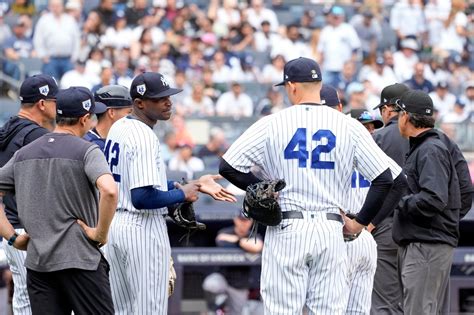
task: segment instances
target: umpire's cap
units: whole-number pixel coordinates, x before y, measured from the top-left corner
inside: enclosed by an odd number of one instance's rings
[[[322,77],[320,68],[317,62],[311,59],[303,57],[299,57],[299,58],[291,60],[285,64],[284,69],[284,76],[283,81],[274,86],[280,86],[285,85],[286,82],[314,82],[321,81]]]
[[[92,114],[102,113],[106,111],[106,106],[100,103],[96,104],[92,93],[90,90],[84,87],[71,87],[67,89],[60,90],[57,95],[56,111],[58,116],[70,118],[76,118],[81,117],[89,113]]]
[[[333,106],[337,106],[341,104],[338,94],[336,89],[329,85],[325,84],[323,84],[320,93],[321,103],[322,105]]]
[[[401,111],[428,116],[432,116],[434,111],[433,101],[430,96],[426,93],[420,90],[410,90],[405,92],[397,102],[397,106],[395,110],[399,112]]]
[[[108,85],[101,88],[96,91],[94,96],[96,104],[100,103],[104,104],[108,108],[124,108],[132,106],[132,99],[129,91],[126,87],[119,85]]]
[[[34,103],[42,99],[55,99],[58,92],[58,86],[54,78],[50,76],[42,74],[38,74],[25,79],[20,88],[20,99],[22,103]]]
[[[402,96],[402,94],[409,90],[409,89],[406,85],[398,83],[396,83],[391,85],[387,86],[382,90],[381,95],[380,104],[373,108],[374,110],[383,106],[388,105],[395,105],[397,100]]]
[[[171,88],[168,82],[161,73],[145,72],[140,74],[134,78],[131,85],[130,94],[133,99],[137,98],[142,99],[153,99],[165,97],[173,95],[178,93],[182,91],[182,89]]]

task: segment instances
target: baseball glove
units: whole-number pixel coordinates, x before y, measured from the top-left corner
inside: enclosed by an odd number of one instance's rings
[[[168,297],[170,297],[173,293],[175,288],[175,284],[177,277],[176,272],[174,268],[174,262],[172,257],[170,257],[169,279],[168,286]]]
[[[206,225],[197,221],[196,218],[193,203],[191,202],[185,202],[183,203],[174,205],[168,207],[168,214],[169,216],[175,224],[188,230],[206,230]]]
[[[286,185],[285,180],[279,179],[281,180],[264,181],[248,186],[246,190],[246,193],[243,204],[243,213],[248,217],[253,219],[258,223],[269,226],[276,226],[282,221],[282,212],[277,200],[277,192],[282,190]]]

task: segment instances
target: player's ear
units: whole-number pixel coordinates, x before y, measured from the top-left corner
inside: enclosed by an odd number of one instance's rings
[[[136,98],[132,101],[134,102],[134,106],[135,106],[140,109],[143,109],[144,107],[143,100],[138,98]]]

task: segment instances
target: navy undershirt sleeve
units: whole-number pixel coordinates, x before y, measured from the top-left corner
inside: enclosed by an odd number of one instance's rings
[[[156,209],[166,207],[177,203],[181,203],[185,201],[185,196],[184,192],[180,189],[175,189],[168,191],[163,191],[153,188],[153,186],[147,186],[145,187],[136,188],[131,190],[131,197],[133,206],[137,209]]]
[[[246,173],[241,172],[235,169],[222,158],[219,167],[219,174],[225,178],[231,183],[241,189],[245,191],[249,185],[257,183],[263,181],[255,176],[252,172]]]

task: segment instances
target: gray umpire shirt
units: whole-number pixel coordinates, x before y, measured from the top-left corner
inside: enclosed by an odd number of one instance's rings
[[[82,139],[68,134],[49,133],[17,151],[13,157],[0,171],[0,190],[15,190],[17,198],[18,213],[20,221],[30,236],[25,264],[26,268],[40,272],[49,272],[66,269],[74,268],[86,270],[96,270],[102,254],[88,239],[76,220],[81,218],[88,226],[96,226],[98,218],[98,205],[99,199],[95,181],[103,174],[111,174],[103,153],[98,146]]]

